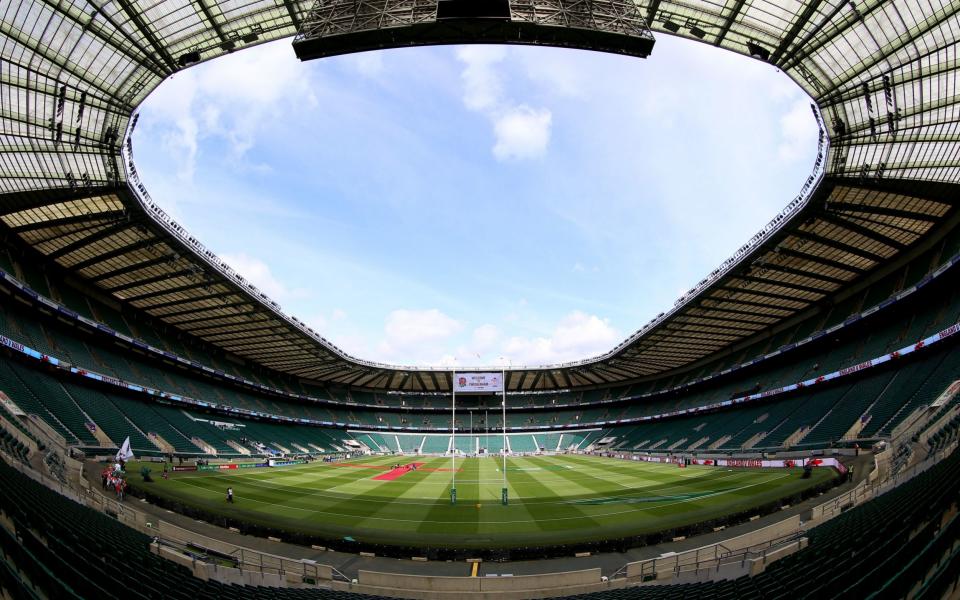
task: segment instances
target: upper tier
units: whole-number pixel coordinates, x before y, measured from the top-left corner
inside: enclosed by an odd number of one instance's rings
[[[942,243],[824,313],[702,369],[630,386],[581,392],[509,395],[507,428],[519,431],[534,428],[579,428],[638,422],[679,413],[699,413],[729,406],[732,399],[747,401],[773,400],[791,393],[799,382],[818,383],[839,373],[864,371],[865,362],[883,358],[956,325],[960,316],[959,266],[960,234],[957,230]],[[54,358],[71,364],[76,375],[102,373],[114,387],[138,386],[135,390],[142,398],[146,387],[169,402],[232,414],[249,414],[331,426],[426,431],[449,430],[450,395],[382,394],[346,389],[321,389],[290,378],[276,378],[204,353],[204,349],[160,335],[143,322],[134,321],[114,309],[78,294],[68,284],[38,270],[12,264],[6,252],[0,250],[0,266],[6,272],[13,271],[46,294],[70,305],[82,317],[22,288],[6,274],[0,275],[0,290],[14,297],[0,313],[0,334]],[[459,397],[460,410],[477,410],[477,424],[500,428],[499,397]],[[129,333],[119,336],[90,321],[93,316]],[[124,336],[141,334],[164,351]],[[174,350],[203,362],[198,364],[173,354]],[[467,427],[467,414],[460,412],[460,426]],[[870,405],[870,398],[864,395],[863,409]],[[232,376],[218,368],[232,369]]]
[[[905,254],[934,241],[955,224],[960,132],[952,126],[956,101],[954,47],[959,30],[957,6],[901,6],[896,3],[801,0],[786,7],[780,2],[653,1],[635,4],[652,30],[686,36],[774,64],[808,92],[831,127],[821,133],[821,154],[810,178],[784,212],[664,313],[603,356],[564,365],[510,369],[506,380],[509,390],[555,390],[625,383],[690,367],[755,341],[831,302]],[[31,0],[7,4],[3,14],[0,91],[0,121],[11,139],[0,154],[0,219],[4,233],[37,251],[31,260],[49,260],[115,301],[252,362],[296,377],[380,390],[449,391],[450,373],[441,369],[393,367],[350,357],[295,319],[224,264],[153,204],[137,177],[128,142],[134,108],[165,78],[190,64],[253,44],[294,34],[303,25],[311,4],[307,1],[185,4],[108,4],[96,10]],[[375,29],[392,28],[384,38],[403,39],[408,23],[369,19]],[[427,22],[438,21],[432,3],[419,5]]]

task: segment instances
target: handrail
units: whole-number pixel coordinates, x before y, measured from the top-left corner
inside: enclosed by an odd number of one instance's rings
[[[762,558],[765,562],[770,554],[794,544],[801,545],[809,528],[799,528],[791,533],[779,535],[734,551],[728,546],[736,537],[695,549],[625,564],[611,575],[610,579],[624,579],[632,568],[640,573],[630,576],[642,579],[658,574],[657,564],[666,565],[675,576],[707,566],[719,570],[722,565]],[[148,515],[120,502],[113,502],[90,486],[86,486],[86,494],[79,494],[70,486],[54,480],[12,459],[0,449],[0,458],[17,470],[66,497],[99,511],[115,511],[118,520],[140,531],[148,531],[157,542],[173,547],[178,547],[167,538],[158,536],[162,521],[153,526],[147,521]],[[224,554],[239,555],[239,568],[246,566],[258,567],[261,573],[274,572],[282,575],[289,571],[298,572],[306,576],[319,574],[319,569],[330,570],[329,579],[351,582],[350,578],[331,565],[323,565],[311,560],[298,560],[240,547],[230,542],[224,542],[169,524],[174,528],[181,529],[189,534],[233,547],[232,551]],[[866,480],[849,492],[814,508],[834,503],[847,505],[847,498],[859,504],[906,482],[939,462],[956,450],[958,444],[956,440],[905,472],[895,475],[876,485],[868,486]],[[816,521],[814,526],[833,516],[825,515]],[[203,550],[202,545],[189,540],[184,541]],[[299,569],[290,569],[295,564]]]

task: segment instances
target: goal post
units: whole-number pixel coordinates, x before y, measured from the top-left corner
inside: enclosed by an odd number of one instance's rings
[[[502,505],[507,506],[509,503],[508,497],[507,476],[507,445],[506,422],[506,398],[505,371],[501,370],[502,420],[503,442],[503,447],[501,452],[502,456],[502,495],[501,499]]]
[[[484,394],[497,393],[501,394],[502,416],[502,426],[503,446],[501,450],[502,460],[502,488],[501,501],[503,505],[508,505],[507,468],[506,398],[505,369],[498,372],[452,372],[452,422],[451,426],[452,436],[452,456],[451,503],[456,504],[455,483],[456,429],[456,423],[455,419],[457,394]]]

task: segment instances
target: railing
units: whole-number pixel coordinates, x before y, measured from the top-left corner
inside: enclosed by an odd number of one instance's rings
[[[853,489],[813,508],[811,514],[818,524],[823,521],[828,520],[843,512],[879,496],[909,481],[916,476],[924,472],[951,454],[956,449],[958,441],[955,441],[943,449],[934,453],[924,460],[904,471],[896,473],[877,482],[872,482],[867,478]]]
[[[748,573],[750,564],[759,560],[765,564],[772,555],[794,546],[801,547],[805,537],[800,529],[740,548],[730,549],[722,542],[678,553],[671,553],[625,565],[613,574],[612,578],[627,578],[644,582],[667,579],[675,580],[691,573],[719,572],[722,567],[729,565],[738,565],[743,568],[742,574]]]
[[[77,494],[70,485],[47,476],[22,463],[10,456],[0,448],[0,456],[6,464],[16,470],[48,488],[59,493],[65,497],[79,503],[84,504],[81,496]]]
[[[893,475],[877,483],[865,479],[853,489],[813,508],[807,513],[811,519],[805,523],[796,516],[789,518],[796,520],[796,531],[778,535],[743,547],[730,549],[728,545],[735,546],[738,538],[731,538],[718,543],[674,554],[669,554],[624,565],[612,575],[610,579],[623,578],[644,582],[667,578],[675,579],[685,574],[713,570],[716,574],[722,566],[738,563],[746,567],[747,561],[762,560],[765,564],[772,554],[788,548],[794,544],[801,548],[808,530],[850,509],[879,496],[904,483],[938,463],[956,449],[959,441],[955,441],[947,447],[907,470]],[[771,525],[772,531],[783,530],[783,526],[789,526],[791,521],[787,519],[778,524]],[[762,529],[739,537],[763,535]]]
[[[228,553],[204,546],[201,542],[194,540],[176,540],[161,536],[154,537],[155,542],[160,546],[169,548],[182,555],[200,562],[262,574],[282,576],[292,573],[315,582],[330,580],[333,568],[307,559],[299,560],[287,558],[239,547]],[[340,578],[349,581],[343,574],[337,571]],[[219,565],[225,561],[226,565]]]
[[[26,421],[28,429],[49,446],[59,449],[65,453],[68,445],[64,437],[56,431],[40,417],[35,414],[29,414]]]
[[[885,493],[929,469],[956,450],[958,444],[956,440],[909,469],[874,484],[865,479],[855,488],[811,509],[812,521],[805,529],[798,514],[759,530],[699,548],[626,564],[616,571],[610,578],[649,581],[668,577],[672,579],[696,572],[707,577],[729,577],[732,571],[720,574],[721,568],[741,564],[740,574],[754,573],[753,565],[774,560],[795,545],[797,549],[803,548],[806,530],[847,510]],[[281,576],[293,574],[315,581],[352,581],[346,575],[331,566],[304,559],[298,560],[241,547],[172,525],[108,497],[95,489],[82,475],[82,470],[70,459],[64,456],[65,464],[81,473],[78,488],[56,481],[13,459],[0,449],[0,456],[6,463],[32,479],[70,499],[115,517],[118,521],[155,538],[159,544],[175,549],[177,553],[195,560],[226,560],[242,571]],[[740,542],[750,542],[753,537],[761,540],[738,547]]]

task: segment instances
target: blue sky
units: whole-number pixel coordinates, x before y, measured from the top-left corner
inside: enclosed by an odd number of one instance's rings
[[[144,102],[134,140],[134,158],[152,196],[193,234],[294,315],[354,356],[396,364],[457,366],[547,364],[584,358],[606,351],[661,311],[718,265],[790,201],[810,173],[816,151],[816,126],[805,94],[772,66],[710,47],[661,35],[649,60],[549,48],[484,46],[412,48],[299,63],[285,40],[201,64],[166,81]]]

